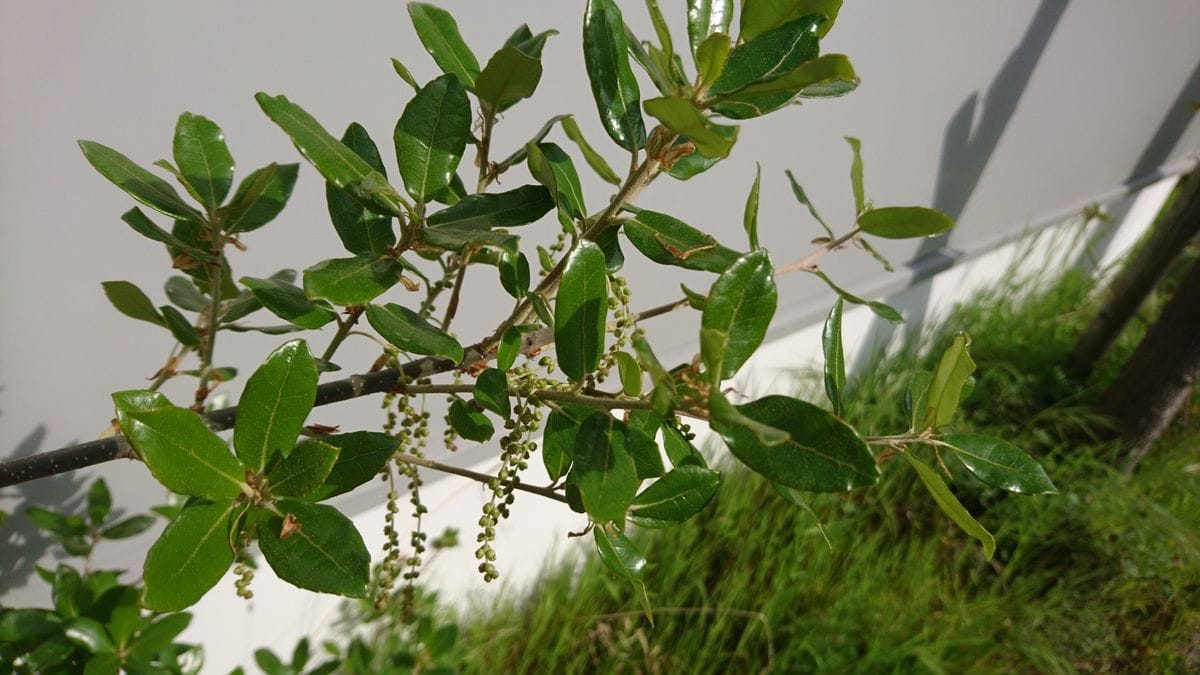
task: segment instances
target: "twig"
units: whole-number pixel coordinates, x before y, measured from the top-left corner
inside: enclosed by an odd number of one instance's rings
[[[399,461],[450,474],[471,479],[489,486],[497,477],[442,463],[405,453],[397,453],[394,458]],[[563,503],[567,503],[566,498],[550,489],[543,487],[529,485],[515,481],[504,481],[505,485],[517,490],[521,490]]]

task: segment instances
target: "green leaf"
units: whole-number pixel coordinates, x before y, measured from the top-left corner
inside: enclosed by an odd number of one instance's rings
[[[641,369],[634,357],[626,352],[615,352],[614,357],[622,386],[622,391],[626,396],[637,397],[641,395],[643,382]]]
[[[585,160],[592,170],[604,180],[614,185],[620,185],[622,181],[616,173],[607,162],[586,140],[573,117],[567,116],[561,122],[564,131],[570,139],[577,145],[584,156]]]
[[[277,348],[247,381],[239,402],[233,437],[233,444],[239,458],[255,473],[260,473],[277,453],[285,457],[290,453],[315,402],[318,374],[316,362],[304,340],[293,340]]]
[[[428,322],[415,312],[398,304],[388,303],[384,305],[370,305],[366,311],[366,316],[371,326],[388,342],[404,351],[416,354],[442,356],[450,359],[457,363],[461,362],[464,356],[463,348],[455,338]]]
[[[657,443],[656,436],[662,417],[652,410],[633,410],[628,413],[626,425],[627,433],[625,446],[634,462],[638,479],[656,478],[663,475],[665,470],[660,449]]]
[[[603,349],[608,308],[607,272],[604,254],[594,242],[582,240],[569,255],[555,303],[554,320],[555,341],[560,367],[573,381],[581,381],[586,374],[596,369]]]
[[[233,562],[234,552],[230,543],[230,517],[241,507],[233,502],[212,503],[196,502],[185,507],[176,519],[169,524],[147,554],[143,574],[145,591],[142,602],[149,609],[162,612],[179,611],[193,604],[218,582]]]
[[[949,446],[972,474],[988,485],[1020,494],[1055,494],[1057,490],[1039,463],[1029,455],[1005,440],[980,434],[966,433],[944,435],[940,440]]]
[[[114,149],[92,141],[80,140],[79,145],[89,163],[102,175],[142,204],[171,217],[198,222],[202,219],[202,215],[186,203],[174,188],[164,180],[154,175]]]
[[[790,170],[786,170],[785,173],[789,181],[793,194],[799,203],[806,207],[811,215],[822,227],[830,238],[834,238],[834,233],[819,214],[801,186],[798,183]]]
[[[822,279],[843,301],[866,306],[878,316],[896,325],[903,324],[904,320],[898,311],[884,303],[876,301],[868,301],[852,294],[836,284],[822,271],[818,269],[811,272]]]
[[[660,363],[646,339],[640,333],[635,332],[631,341],[638,361],[644,371],[649,374],[654,389],[651,394],[651,401],[655,412],[661,416],[665,416],[674,409],[675,403],[678,397],[674,378]]]
[[[661,428],[663,433],[663,448],[672,465],[677,468],[684,466],[698,466],[707,468],[707,462],[703,456],[679,430],[672,426],[664,423]]]
[[[130,655],[137,658],[148,659],[156,655],[171,644],[171,643],[190,623],[192,616],[187,613],[180,613],[162,616],[141,631],[129,651]]]
[[[698,90],[704,92],[718,78],[723,70],[731,48],[731,41],[730,36],[724,33],[714,33],[706,38],[695,51],[695,59],[699,79]]]
[[[760,99],[767,96],[787,95],[788,99],[797,96],[808,98],[831,98],[843,96],[855,90],[861,81],[848,58],[841,54],[826,54],[801,64],[791,71],[773,79],[749,85],[740,89],[724,98],[732,102]]]
[[[61,618],[51,610],[45,609],[22,608],[0,610],[0,643],[11,643],[35,641],[39,641],[58,633],[61,629]]]
[[[686,520],[700,512],[714,496],[720,484],[720,474],[700,466],[686,465],[675,469],[653,483],[636,497],[629,514],[630,521],[642,527],[653,528],[667,527]]]
[[[430,215],[426,221],[429,229],[442,229],[481,230],[521,226],[537,221],[554,207],[554,201],[549,191],[541,185],[526,185],[505,192],[477,194],[470,195],[455,204]]]
[[[495,430],[493,424],[483,413],[469,405],[461,399],[455,398],[448,409],[448,421],[450,425],[457,434],[465,439],[481,443],[488,441],[494,434]]]
[[[508,392],[508,381],[505,371],[494,368],[488,368],[478,375],[473,390],[473,399],[482,408],[493,412],[506,419],[512,413]]]
[[[825,390],[833,408],[834,416],[843,417],[843,408],[842,397],[846,384],[845,361],[842,339],[842,326],[843,300],[839,298],[832,308],[825,322],[822,335],[822,340],[824,356],[824,382]]]
[[[328,182],[325,188],[327,208],[332,223],[344,247],[353,254],[383,254],[396,244],[396,239],[391,216],[378,214],[366,208],[351,195]],[[385,177],[386,170],[377,147],[364,127],[356,123],[351,123],[340,141],[359,156],[371,167]]]
[[[340,306],[356,306],[365,304],[397,284],[406,267],[398,259],[387,256],[371,255],[359,255],[355,257],[325,260],[303,271],[303,285],[306,296],[312,300],[323,299]]]
[[[626,150],[635,151],[646,143],[646,131],[639,107],[640,91],[628,60],[628,42],[620,9],[613,0],[588,0],[585,12],[583,39],[585,65],[602,124],[613,141]]]
[[[748,41],[761,34],[785,23],[809,15],[822,15],[826,20],[817,31],[817,36],[822,37],[829,31],[836,19],[843,0],[745,0],[740,19],[741,38]]]
[[[927,411],[928,393],[929,387],[932,382],[932,374],[928,371],[920,370],[913,373],[906,389],[903,404],[905,416],[910,419],[910,431],[916,431]]]
[[[666,169],[667,173],[678,180],[687,180],[709,169],[717,163],[720,159],[706,157],[702,154],[693,150],[678,158],[671,166]],[[736,134],[738,127],[718,125],[714,125],[712,128],[732,141]],[[672,148],[671,152],[683,152],[681,146],[692,143],[686,136],[679,136]]]
[[[734,9],[732,0],[688,0],[688,7],[687,11],[689,43],[693,54],[698,54],[699,47],[707,38],[716,33],[728,34],[731,25]]]
[[[677,266],[688,269],[721,273],[728,269],[738,258],[740,254],[717,243],[714,238],[669,215],[642,209],[630,220],[625,223],[622,228],[626,236],[643,255],[660,264]]]
[[[106,521],[111,511],[112,500],[111,495],[106,483],[102,478],[98,478],[90,486],[87,496],[87,511],[90,522],[94,526],[99,526]]]
[[[303,291],[297,286],[278,279],[259,279],[251,277],[242,277],[239,281],[250,290],[258,301],[275,315],[298,326],[310,329],[317,329],[336,319],[336,314],[327,306],[310,302]]]
[[[426,201],[450,184],[470,136],[471,116],[470,106],[464,89],[453,75],[444,75],[425,85],[407,104],[395,128],[394,141],[400,173],[409,194],[419,201]]]
[[[786,501],[803,509],[808,515],[812,517],[818,530],[831,552],[833,550],[833,546],[823,524],[818,516],[805,498],[801,491],[775,483],[772,486],[780,497]]]
[[[164,290],[168,299],[176,305],[190,311],[199,312],[208,310],[208,302],[189,278],[180,276],[172,276],[164,283]]]
[[[750,417],[743,413],[739,407],[733,405],[719,389],[710,389],[709,402],[710,420],[715,429],[719,426],[723,428],[741,428],[753,434],[759,444],[768,448],[777,446],[789,440],[790,434],[786,431],[756,419]]]
[[[728,96],[748,86],[783,76],[801,64],[818,56],[818,40],[816,32],[821,23],[820,17],[808,16],[785,24],[741,44],[731,50],[721,74],[708,90],[710,94],[717,95],[723,99],[710,107],[714,112],[733,119],[743,119],[762,115],[786,105],[798,92],[792,91],[773,93]]]
[[[64,618],[71,618],[79,615],[83,591],[82,586],[82,580],[79,573],[69,565],[59,563],[56,569],[53,579],[51,599],[55,610]]]
[[[744,228],[747,233],[751,250],[760,248],[758,237],[758,213],[760,197],[761,175],[761,167],[756,161],[756,177],[746,201],[743,220]]]
[[[278,496],[306,497],[315,492],[325,481],[339,457],[339,448],[321,439],[311,438],[302,440],[288,455],[269,469],[266,475],[271,494]]]
[[[657,0],[646,0],[647,8],[651,17],[652,23],[663,52],[669,56],[673,56],[674,51],[672,39],[669,28],[659,6]]]
[[[863,181],[863,164],[861,156],[861,143],[859,139],[847,135],[845,139],[852,149],[851,180],[855,206],[855,213],[860,215],[863,214],[866,207],[865,195]]]
[[[244,483],[246,466],[230,453],[226,444],[209,429],[199,415],[188,409],[170,406],[150,409],[118,411],[118,419],[124,435],[159,482],[173,492],[218,501],[231,500],[248,488]],[[114,394],[114,401],[120,403],[119,399]]]
[[[979,540],[983,546],[985,560],[991,560],[995,551],[996,543],[993,535],[972,517],[950,490],[937,471],[915,457],[912,452],[902,453],[917,472],[919,477],[938,505],[958,526],[971,536]]]
[[[736,126],[731,132],[723,133],[703,115],[693,102],[685,98],[672,96],[647,100],[644,104],[646,111],[674,132],[687,136],[701,154],[710,158],[722,158],[727,157],[736,139]]]
[[[538,326],[534,324],[522,324],[507,328],[503,334],[497,350],[497,367],[502,370],[507,370],[511,368],[520,353],[524,334],[538,330]]]
[[[701,357],[715,380],[729,379],[739,369],[761,344],[776,308],[777,292],[771,263],[766,251],[761,249],[739,257],[714,283],[709,293],[707,306],[702,314],[701,331]]]
[[[82,647],[88,652],[94,654],[112,654],[116,652],[116,647],[104,626],[94,619],[83,617],[75,617],[66,623],[64,630],[65,636],[74,643]]]
[[[69,516],[61,514],[36,506],[25,508],[26,517],[39,528],[60,538],[81,537],[87,534],[88,528],[83,519],[78,516]]]
[[[526,146],[529,169],[534,178],[548,189],[561,212],[571,219],[585,218],[587,213],[579,178],[571,159],[558,145],[551,143],[530,144]]]
[[[613,573],[623,578],[637,581],[643,579],[645,574],[646,558],[637,548],[635,544],[624,534],[614,531],[610,533],[604,526],[598,526],[593,528],[594,537],[598,553],[602,562]]]
[[[500,230],[494,230],[448,225],[436,227],[426,227],[421,230],[420,236],[421,242],[426,248],[460,252],[470,248],[493,248],[508,254],[517,254],[519,237]]]
[[[396,438],[384,433],[360,431],[321,437],[322,442],[336,447],[339,451],[337,459],[320,489],[308,498],[314,501],[322,501],[328,498],[345,493],[369,481],[377,475],[389,461],[398,448],[399,442]]]
[[[355,152],[335,138],[306,111],[283,96],[271,96],[259,91],[255,98],[262,109],[291,139],[298,150],[321,174],[328,182],[339,188],[346,190],[365,203],[372,203],[383,212],[398,215],[402,213],[400,196],[387,182],[385,178]]]
[[[239,233],[252,231],[262,227],[274,219],[282,211],[290,197],[298,176],[299,164],[294,163],[281,165],[274,163],[250,173],[240,184],[229,204],[219,211],[226,231],[232,233]]]
[[[591,415],[583,420],[576,434],[573,452],[574,465],[571,472],[579,489],[587,513],[596,522],[619,520],[624,517],[626,510],[635,497],[639,482],[635,462],[626,447],[628,432],[624,424],[605,413]]]
[[[122,520],[101,531],[101,537],[105,539],[114,540],[118,540],[132,537],[142,533],[154,524],[155,520],[152,516],[146,515],[135,515]]]
[[[206,254],[169,233],[155,223],[138,207],[134,207],[121,215],[121,220],[129,225],[131,229],[147,238],[164,244],[181,252],[187,251],[188,255],[197,260],[207,259]]]
[[[504,47],[515,47],[528,56],[540,60],[545,43],[549,37],[560,34],[557,30],[548,30],[534,35],[527,24],[522,24],[504,43]]]
[[[720,433],[735,456],[752,469],[773,482],[804,491],[823,492],[839,492],[873,484],[878,481],[879,473],[873,457],[865,443],[852,428],[829,413],[807,402],[783,396],[773,395],[736,407],[738,412],[750,419],[788,433],[790,438],[774,446],[766,446],[751,429],[714,418],[713,428]]]
[[[567,403],[559,405],[557,409],[552,409],[546,421],[542,443],[542,459],[550,480],[555,482],[566,473],[573,461],[576,436],[583,420],[592,415],[602,414],[593,409]]]
[[[449,12],[428,3],[409,2],[408,11],[419,39],[439,67],[444,73],[452,74],[463,87],[472,89],[480,72],[478,61],[461,36],[456,22]]]
[[[500,258],[498,269],[501,285],[510,295],[519,300],[524,298],[528,292],[530,284],[531,276],[528,260],[523,253],[515,254],[503,253]]]
[[[129,317],[162,326],[166,322],[143,291],[131,282],[118,280],[102,282],[103,291],[110,302],[118,311]]]
[[[402,62],[395,58],[391,58],[391,62],[394,70],[400,78],[410,85],[415,92],[420,91],[420,85],[410,71]]]
[[[188,319],[174,307],[169,305],[165,305],[158,307],[166,326],[178,342],[189,347],[199,347],[201,340],[199,333]]]
[[[961,332],[956,335],[951,344],[942,354],[927,393],[927,406],[923,424],[925,428],[940,428],[952,421],[957,410],[964,385],[975,369],[975,365],[967,350],[971,340],[967,334]]]
[[[881,237],[897,239],[937,235],[948,230],[954,226],[954,221],[944,214],[936,210],[920,207],[885,207],[867,211],[859,216],[858,225],[866,233]]]
[[[541,78],[543,69],[540,60],[526,54],[516,47],[506,46],[497,51],[488,62],[476,80],[476,93],[480,101],[494,112],[505,110],[520,100],[532,96]]]
[[[196,191],[209,209],[214,211],[224,200],[232,184],[234,161],[225,143],[223,132],[218,125],[205,117],[186,112],[178,118],[173,143],[173,155],[180,172],[190,187]]]
[[[277,509],[292,518],[285,532],[284,518],[273,516],[259,526],[259,544],[265,558],[279,578],[301,588],[352,597],[365,597],[369,580],[370,555],[353,523],[335,508],[292,499],[281,499],[276,502]]]

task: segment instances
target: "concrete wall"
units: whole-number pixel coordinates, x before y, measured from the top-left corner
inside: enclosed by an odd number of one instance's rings
[[[974,1],[914,0],[905,3],[849,2],[823,49],[850,54],[864,82],[846,99],[808,104],[746,125],[731,160],[686,184],[662,179],[638,203],[670,213],[741,246],[741,209],[757,161],[763,166],[761,237],[779,264],[801,256],[819,230],[790,196],[782,170],[791,168],[830,223],[847,223],[852,213],[845,134],[863,139],[868,196],[878,204],[930,204],[958,218],[960,224],[949,237],[916,242],[887,242],[883,249],[898,267],[890,276],[861,254],[832,255],[825,270],[858,294],[903,299],[910,325],[918,325],[955,276],[915,282],[947,267],[955,274],[1019,234],[1065,221],[1096,201],[1123,215],[1139,189],[1188,168],[1200,146],[1200,130],[1187,103],[1200,97],[1200,5],[1189,0],[1130,3],[1113,0]],[[333,130],[360,120],[388,155],[390,129],[411,91],[391,72],[388,57],[399,57],[422,80],[438,73],[413,34],[402,2],[296,3],[280,0],[167,3],[139,0],[86,3],[0,1],[0,310],[0,457],[21,456],[96,437],[111,416],[108,392],[138,386],[160,365],[170,347],[161,330],[117,315],[102,297],[99,280],[131,279],[161,303],[166,261],[157,246],[137,236],[117,220],[131,201],[87,167],[74,143],[78,137],[99,140],[146,164],[168,155],[175,116],[188,109],[222,124],[242,175],[270,161],[298,161],[290,142],[257,110],[253,92],[286,93]],[[496,132],[498,153],[518,147],[552,114],[575,112],[586,134],[619,167],[624,162],[600,130],[584,74],[578,36],[583,2],[445,0],[482,61],[517,23],[563,31],[548,45],[540,94],[509,112]],[[277,222],[247,238],[250,250],[234,259],[235,272],[257,276],[341,255],[327,218],[320,178],[305,165],[290,207]],[[3,491],[0,508],[15,511],[28,504],[78,505],[91,475],[106,476],[124,509],[141,510],[163,497],[141,466],[124,462]],[[19,514],[0,531],[0,602],[17,605],[48,602],[31,571],[48,546]],[[831,297],[819,281],[794,275],[781,282],[782,303],[771,337],[798,334],[826,312]],[[669,275],[631,252],[626,270],[640,308],[676,298],[678,281],[700,286],[702,275]],[[470,289],[457,330],[467,341],[482,335],[500,319],[500,291],[490,280]],[[697,318],[685,313],[646,326],[671,361],[694,353]],[[248,371],[283,338],[249,335],[223,339],[221,361]],[[379,426],[378,399],[321,408],[312,420],[353,429]],[[136,568],[150,538],[100,550],[98,565]],[[352,371],[374,360],[374,347],[366,340],[348,343],[338,359]],[[368,520],[381,499],[378,490],[364,490],[343,504]],[[589,200],[600,204],[612,191],[580,166]],[[652,34],[640,3],[625,2],[628,21],[644,37]],[[445,513],[469,534],[476,507]],[[663,3],[673,25],[682,26],[682,3]],[[446,565],[444,575],[473,577],[473,565]],[[549,226],[521,233],[532,243],[553,237]],[[435,487],[453,494],[477,489],[456,482]],[[266,632],[245,630],[239,634],[249,648]],[[182,382],[166,393],[184,401],[189,389]],[[1127,217],[1126,239],[1147,220]],[[485,461],[483,450],[458,458],[466,464]],[[1122,245],[1100,243],[1099,254],[1112,256]],[[260,614],[269,606],[264,590],[253,605]],[[226,609],[196,623],[226,621]],[[528,179],[522,169],[507,179],[514,186]],[[529,504],[539,519],[552,508]],[[227,583],[213,595],[233,597]]]

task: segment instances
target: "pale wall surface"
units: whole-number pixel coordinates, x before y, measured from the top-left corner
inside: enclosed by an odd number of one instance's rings
[[[146,164],[168,155],[175,116],[184,109],[206,115],[223,125],[241,175],[271,161],[298,161],[297,152],[254,104],[253,92],[286,93],[335,131],[354,119],[369,128],[388,156],[390,129],[411,91],[391,72],[388,57],[399,57],[423,80],[437,72],[415,39],[402,2],[325,3],[253,2],[167,3],[139,0],[87,3],[0,1],[0,309],[0,456],[20,456],[95,437],[110,418],[109,391],[138,386],[158,367],[170,346],[159,329],[116,315],[103,298],[98,281],[128,278],[161,302],[166,261],[157,246],[130,232],[117,218],[132,202],[87,167],[74,142],[78,137],[99,140]],[[851,55],[864,85],[849,98],[805,105],[746,125],[732,159],[688,184],[663,179],[639,202],[710,230],[732,245],[741,245],[741,210],[756,160],[763,165],[762,238],[780,264],[802,254],[818,230],[792,199],[781,172],[790,167],[831,223],[846,223],[851,209],[844,134],[863,139],[868,195],[879,204],[931,204],[960,218],[949,239],[890,243],[884,247],[900,271],[887,276],[861,255],[834,256],[826,270],[849,289],[883,297],[908,286],[911,279],[1033,228],[1059,221],[1093,201],[1105,203],[1161,174],[1178,173],[1200,149],[1200,131],[1186,103],[1200,97],[1200,5],[1191,0],[1132,3],[1109,0],[852,2],[823,47]],[[586,134],[619,167],[623,161],[600,129],[585,79],[578,39],[582,1],[442,2],[456,15],[481,61],[520,21],[564,32],[548,45],[540,94],[508,113],[497,133],[498,153],[519,146],[552,114],[575,112]],[[246,239],[251,249],[234,260],[236,273],[264,276],[283,266],[303,267],[341,253],[326,216],[320,179],[305,165],[290,207],[277,222]],[[0,592],[5,603],[45,602],[43,591],[25,586],[45,547],[19,515],[1,531]],[[782,282],[775,337],[803,328],[827,309],[829,295],[814,279],[792,277]],[[75,504],[87,475],[52,478],[4,492],[0,507],[10,510],[26,504]],[[162,496],[139,465],[118,462],[98,470],[120,489],[117,505],[137,511]],[[677,280],[630,252],[627,271],[639,308],[676,298]],[[500,290],[489,279],[467,297],[458,331],[467,341],[483,334],[499,319]],[[647,326],[670,359],[683,360],[694,351],[696,318],[686,314]],[[224,340],[222,361],[248,370],[283,338],[238,335]],[[320,409],[312,421],[365,429],[381,423],[377,400]],[[103,565],[134,566],[147,540],[100,554]],[[338,360],[354,369],[374,360],[372,345],[351,341]],[[598,205],[612,192],[580,164],[589,201]],[[640,3],[625,2],[629,22],[643,37],[651,34]],[[360,511],[378,503],[379,494],[366,491],[349,505]],[[681,25],[683,3],[664,3],[674,25]],[[522,233],[535,242],[550,238],[550,226]],[[527,180],[516,170],[507,185]],[[187,397],[181,385],[167,394]]]

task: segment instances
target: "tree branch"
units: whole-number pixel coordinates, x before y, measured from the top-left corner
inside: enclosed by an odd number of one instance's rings
[[[405,453],[396,453],[395,458],[399,461],[450,474],[471,479],[489,486],[496,479],[494,475],[485,474],[419,457]],[[567,504],[566,498],[549,488],[529,485],[516,481],[504,481],[505,485],[517,490],[521,490]]]

